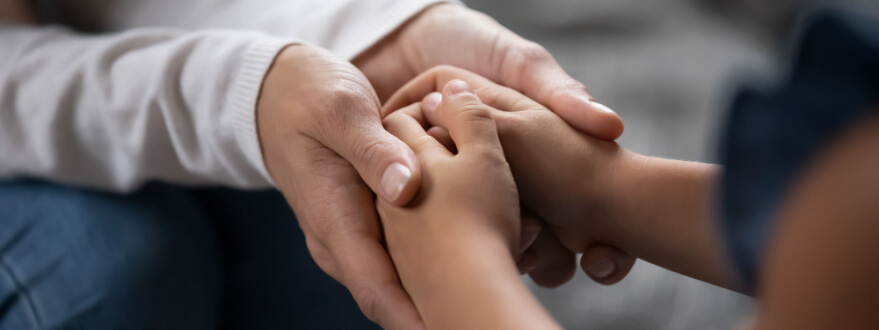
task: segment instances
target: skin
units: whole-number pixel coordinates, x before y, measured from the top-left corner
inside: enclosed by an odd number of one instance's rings
[[[596,242],[617,247],[627,253],[680,273],[734,290],[738,287],[711,211],[720,169],[714,165],[648,157],[629,152],[612,143],[595,139],[577,132],[554,114],[518,93],[458,68],[442,67],[423,75],[391,98],[386,109],[423,97],[420,104],[427,126],[449,127],[450,121],[443,115],[447,96],[433,93],[429,90],[459,78],[472,86],[475,94],[490,107],[502,147],[520,192],[521,206],[530,208],[549,222],[553,234],[571,251],[582,251]],[[759,278],[758,296],[763,300],[755,329],[780,329],[875,328],[879,325],[874,306],[879,305],[879,266],[874,262],[879,230],[879,209],[875,206],[879,193],[879,153],[879,114],[859,120],[820,152],[801,174],[781,205]],[[438,141],[448,144],[448,132],[432,127],[428,131]],[[452,259],[439,267],[433,258],[430,267],[456,268],[468,264]],[[538,314],[518,312],[513,315],[517,322],[528,322]],[[425,260],[412,260],[406,268],[427,267]],[[458,297],[461,305],[471,298],[463,293]],[[495,258],[510,259],[509,254],[497,253]],[[449,318],[465,317],[466,310]],[[514,299],[500,296],[498,300]]]
[[[355,67],[323,50],[306,46],[291,46],[281,52],[265,79],[257,107],[257,124],[265,163],[276,185],[296,213],[312,257],[322,269],[349,289],[363,311],[371,320],[390,328],[420,328],[421,321],[408,296],[402,288],[392,263],[381,243],[381,232],[374,208],[372,187],[381,192],[381,176],[387,167],[394,163],[406,165],[412,172],[409,182],[394,201],[408,201],[417,190],[420,182],[420,165],[409,147],[383,129],[378,112],[379,103],[367,80]],[[396,306],[393,311],[384,306]]]
[[[763,262],[764,268],[758,284],[763,303],[755,329],[873,329],[879,327],[879,316],[874,312],[879,303],[879,264],[875,263],[878,244],[876,238],[879,231],[879,198],[879,178],[876,171],[879,165],[879,116],[875,110],[871,117],[861,118],[843,134],[826,147],[803,172],[780,208],[777,226]]]
[[[519,205],[517,189],[498,138],[497,128],[489,108],[471,93],[467,84],[457,79],[444,87],[446,99],[440,112],[456,150],[454,154],[424,130],[425,121],[417,103],[384,119],[385,127],[413,148],[423,164],[423,185],[415,200],[406,207],[398,207],[381,201],[377,203],[389,250],[403,283],[419,310],[428,329],[543,329],[560,328],[530,293],[518,276],[512,256],[519,244]]]
[[[422,327],[420,317],[402,288],[392,263],[382,244],[383,239],[373,202],[375,196],[395,205],[406,204],[419,190],[421,170],[419,162],[410,147],[383,129],[379,103],[403,84],[434,65],[451,64],[474,70],[501,83],[522,91],[542,103],[550,106],[584,132],[606,139],[614,139],[622,133],[623,125],[618,116],[607,108],[594,102],[584,86],[567,75],[545,49],[516,35],[484,15],[457,5],[436,5],[429,7],[354,60],[353,65],[320,48],[302,45],[290,46],[279,54],[263,83],[256,111],[258,133],[265,163],[273,179],[297,215],[312,256],[321,268],[348,288],[366,316],[387,328],[410,329]],[[539,220],[530,215],[522,215],[522,244],[536,243],[535,248],[523,252],[518,265],[521,271],[530,271],[537,282],[547,286],[557,285],[570,278],[567,265],[560,273],[556,264],[574,260],[551,235],[541,232]],[[14,21],[31,23],[35,21],[22,0],[1,0],[0,17]],[[619,255],[616,250],[597,250],[598,254]],[[391,168],[399,169],[395,175],[386,175]]]
[[[352,61],[370,80],[383,101],[417,75],[439,65],[451,65],[471,71],[498,83],[520,91],[530,98],[548,107],[581,131],[604,140],[614,140],[622,134],[624,127],[618,115],[606,107],[596,102],[584,85],[567,74],[546,49],[513,33],[485,14],[455,4],[438,4],[428,8],[369,50]]]
[[[521,204],[546,222],[550,230],[545,233],[561,243],[572,262],[575,253],[585,253],[580,262],[584,272],[600,283],[611,284],[623,279],[634,264],[633,256],[695,278],[728,288],[735,288],[735,282],[723,249],[717,243],[719,231],[711,215],[714,186],[719,168],[714,165],[649,157],[627,151],[615,143],[602,140],[580,133],[551,111],[514,90],[496,84],[473,73],[455,67],[438,67],[412,81],[390,99],[384,112],[422,98],[422,107],[429,124],[443,126],[435,114],[442,98],[432,91],[451,80],[460,79],[472,85],[476,94],[493,109],[501,141],[520,190]],[[609,276],[596,276],[597,266],[609,263],[613,270]],[[556,275],[565,271],[573,274],[574,268],[563,268],[568,262],[558,262]]]
[[[597,275],[594,269],[586,273],[600,283],[611,284],[621,280],[633,266],[635,260],[619,250],[606,239],[610,220],[604,210],[605,203],[597,198],[604,198],[606,192],[593,190],[607,185],[594,184],[592,180],[604,180],[615,175],[617,165],[612,160],[631,154],[614,143],[594,138],[579,132],[547,108],[510,88],[499,85],[471,72],[450,66],[440,66],[426,72],[399,90],[386,104],[382,111],[389,113],[412,103],[421,101],[426,117],[431,124],[442,127],[435,111],[443,98],[433,92],[450,81],[459,79],[468,83],[483,102],[492,108],[506,155],[519,188],[522,207],[547,223],[550,230],[544,230],[529,249],[543,265],[530,272],[531,277],[549,286],[556,286],[569,281],[576,269],[575,252],[586,252],[586,258],[580,261],[588,269],[596,263],[610,262],[612,271]],[[576,233],[585,232],[594,233],[578,237],[578,242],[564,242],[565,232],[576,229]],[[431,133],[440,141],[447,141],[446,133],[440,129],[431,129]],[[536,175],[556,172],[558,176]]]
[[[419,161],[409,147],[382,127],[379,102],[418,74],[438,64],[452,64],[479,71],[500,83],[511,86],[550,106],[585,133],[612,140],[622,134],[623,126],[617,114],[592,100],[584,86],[567,75],[545,49],[514,34],[484,15],[456,5],[437,5],[428,8],[349,64],[318,48],[303,45],[289,47],[280,54],[264,82],[257,110],[257,126],[265,161],[271,175],[297,215],[312,256],[321,268],[348,288],[366,316],[386,328],[409,329],[422,327],[420,318],[401,285],[387,252],[381,247],[383,240],[371,193],[394,205],[404,205],[415,195],[421,182]],[[575,266],[573,256],[550,234],[540,234],[539,222],[526,213],[523,220],[523,243],[534,242],[535,247],[520,257],[519,269],[530,273],[539,284],[555,287],[571,278]],[[385,175],[389,168],[402,166],[410,173],[402,183],[386,184]],[[592,252],[604,258],[630,258],[615,249],[603,248]],[[398,193],[389,187],[401,187]]]

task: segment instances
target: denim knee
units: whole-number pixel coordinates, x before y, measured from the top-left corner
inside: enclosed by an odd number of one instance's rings
[[[120,329],[199,329],[215,328],[218,316],[220,293],[220,257],[213,229],[185,191],[179,188],[156,184],[149,185],[134,194],[120,195],[55,185],[37,181],[0,182],[0,329],[55,328]]]

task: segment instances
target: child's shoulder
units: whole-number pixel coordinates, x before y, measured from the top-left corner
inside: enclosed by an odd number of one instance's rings
[[[811,13],[802,23],[792,60],[790,72],[783,83],[771,90],[760,91],[749,89],[740,92],[735,99],[727,119],[720,158],[726,168],[721,189],[721,216],[732,256],[745,283],[750,285],[758,272],[757,267],[772,221],[772,215],[791,181],[803,166],[828,141],[843,131],[859,118],[879,108],[879,16],[867,11],[855,11],[851,9],[825,8]]]

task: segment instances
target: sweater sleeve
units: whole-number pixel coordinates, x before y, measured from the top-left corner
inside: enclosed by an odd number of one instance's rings
[[[448,3],[463,4],[457,0],[252,0],[191,0],[187,1],[171,0],[132,1],[112,0],[58,0],[56,11],[65,12],[64,23],[72,25],[81,30],[97,32],[118,31],[134,28],[157,26],[178,28],[187,30],[210,29],[249,29],[261,31],[274,35],[293,38],[326,48],[337,55],[350,60],[404,23],[425,8],[438,3]]]
[[[143,28],[94,36],[79,34],[63,28],[0,25],[0,115],[0,178],[27,176],[43,178],[59,182],[118,191],[130,191],[148,180],[160,180],[189,185],[220,184],[244,188],[269,187],[271,182],[263,163],[255,128],[254,110],[263,77],[279,51],[294,41],[257,32],[210,30],[195,32],[164,28]]]

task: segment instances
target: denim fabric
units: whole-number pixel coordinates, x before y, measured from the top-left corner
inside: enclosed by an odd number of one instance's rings
[[[800,170],[821,147],[858,119],[870,112],[879,109],[879,20],[874,16],[853,13],[837,9],[829,9],[815,13],[805,26],[790,76],[778,89],[762,92],[748,90],[740,93],[734,103],[727,124],[724,144],[721,149],[721,162],[726,166],[721,186],[721,218],[728,245],[742,282],[747,290],[753,291],[763,251],[771,235],[772,221],[779,203]]]
[[[119,195],[28,180],[0,182],[0,330],[37,329],[204,329],[220,328],[241,329],[352,329],[377,327],[362,316],[346,289],[321,272],[311,260],[295,218],[279,193],[273,191],[245,192],[228,189],[187,189],[161,184],[151,184],[132,194]]]

